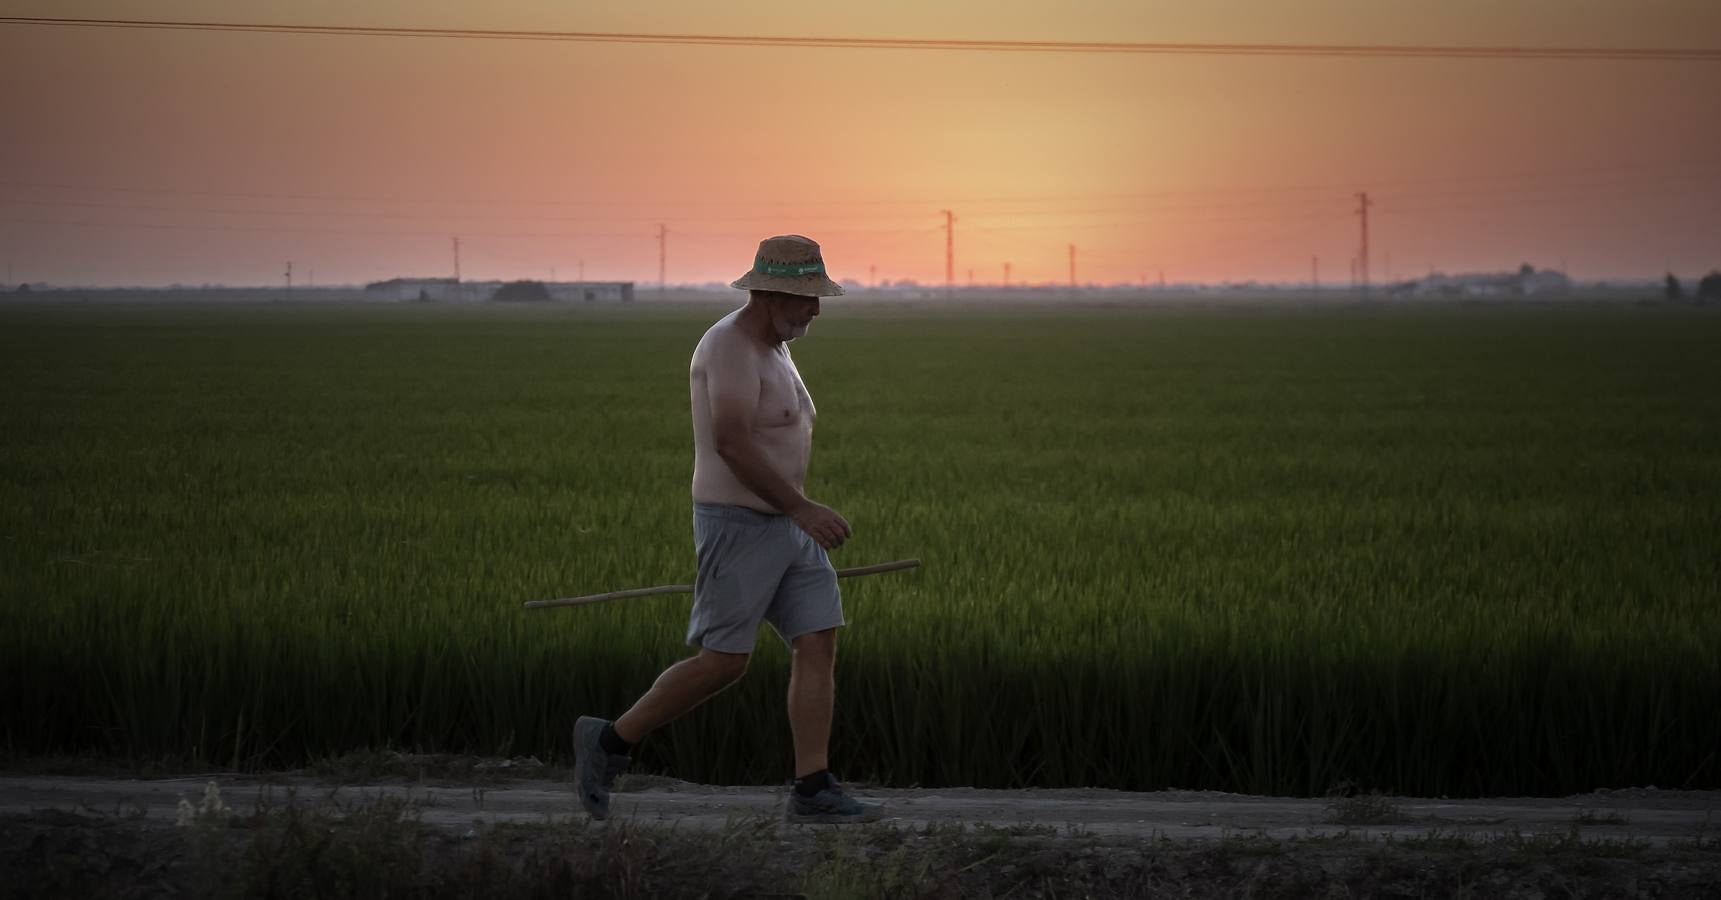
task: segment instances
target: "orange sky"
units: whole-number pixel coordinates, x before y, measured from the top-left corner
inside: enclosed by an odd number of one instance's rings
[[[1083,281],[1307,280],[1316,254],[1325,283],[1343,282],[1357,243],[1354,191],[1371,192],[1374,277],[1565,263],[1581,279],[1700,272],[1721,265],[1720,63],[1084,55],[594,44],[74,29],[0,25],[0,260],[17,280],[83,284],[280,283],[285,261],[320,284],[451,273],[450,236],[460,235],[465,278],[576,277],[656,281],[659,222],[667,225],[669,282],[728,281],[746,268],[760,236],[795,231],[820,239],[837,278],[944,280],[943,208],[956,211],[956,281],[998,282],[1008,261],[1015,281],[1064,281],[1072,242]],[[1247,2],[1015,2],[531,2],[36,2],[5,2],[0,15],[195,19],[427,27],[936,38],[1721,47],[1721,5],[1712,0]]]

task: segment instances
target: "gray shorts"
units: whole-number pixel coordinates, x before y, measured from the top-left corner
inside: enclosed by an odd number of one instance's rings
[[[750,653],[755,647],[759,623],[767,621],[786,643],[801,635],[845,625],[835,570],[824,549],[785,515],[763,513],[741,506],[695,503],[692,521],[697,563],[693,606],[686,643],[719,652]]]

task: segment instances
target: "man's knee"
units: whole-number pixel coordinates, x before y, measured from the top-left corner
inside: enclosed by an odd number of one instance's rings
[[[792,640],[791,647],[796,658],[809,660],[822,659],[834,659],[837,640],[837,629],[831,628],[798,636]]]
[[[749,653],[728,653],[702,648],[696,658],[702,669],[717,687],[725,687],[740,679],[745,673],[750,657]]]

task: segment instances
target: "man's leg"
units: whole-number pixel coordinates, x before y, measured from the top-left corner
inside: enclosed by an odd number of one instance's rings
[[[574,725],[576,789],[583,807],[596,820],[608,817],[610,788],[617,776],[628,767],[628,748],[656,728],[684,714],[737,680],[745,671],[749,653],[726,653],[702,649],[698,655],[677,663],[664,671],[646,694],[620,719],[612,723],[597,717],[581,716]]]
[[[792,663],[788,702],[795,754],[796,783],[786,799],[786,818],[790,823],[827,824],[873,821],[882,815],[882,807],[876,803],[862,803],[849,796],[828,770],[828,748],[832,723],[836,629],[831,628],[802,635],[792,640]]]
[[[680,661],[664,671],[649,690],[625,713],[612,724],[616,735],[630,744],[637,743],[652,731],[683,715],[738,680],[745,672],[749,657],[747,653],[726,653],[702,648],[696,656]]]
[[[791,675],[788,693],[788,709],[795,755],[795,776],[799,778],[828,768],[828,753],[834,701],[834,668],[837,630],[833,628],[798,636],[791,641],[792,655]]]

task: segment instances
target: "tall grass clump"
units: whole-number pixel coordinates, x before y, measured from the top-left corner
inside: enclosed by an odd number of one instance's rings
[[[904,785],[1179,787],[1319,795],[1339,782],[1404,794],[1561,793],[1614,785],[1721,786],[1721,405],[1721,319],[1707,311],[1611,306],[1297,309],[923,310],[832,304],[794,354],[820,407],[810,489],[856,524],[839,566],[918,555],[922,570],[846,582],[835,756],[844,775]],[[691,579],[686,357],[719,308],[52,306],[0,306],[0,741],[10,755],[81,752],[247,767],[289,765],[365,747],[566,757],[576,715],[618,712],[681,654],[689,598],[646,598],[587,608],[523,611],[524,600]],[[767,632],[747,680],[643,745],[641,766],[704,781],[779,782],[789,767],[784,649]]]

